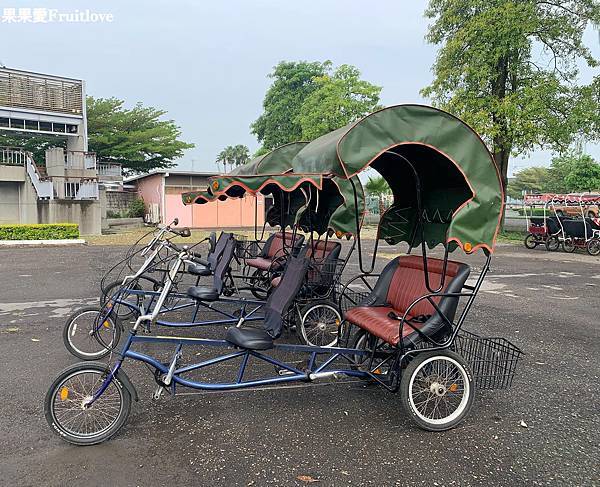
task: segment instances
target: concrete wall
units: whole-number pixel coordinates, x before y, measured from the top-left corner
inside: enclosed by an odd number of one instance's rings
[[[137,188],[138,195],[143,198],[146,205],[146,211],[149,212],[149,206],[153,204],[158,205],[160,217],[164,215],[162,206],[163,196],[163,174],[155,174],[135,181]]]
[[[4,181],[25,182],[26,178],[26,172],[24,166],[12,165],[8,165],[0,164],[0,181]]]
[[[127,212],[132,202],[138,198],[138,194],[134,192],[118,191],[110,191],[106,190],[106,209],[114,212],[121,213]]]
[[[101,206],[100,201],[96,200],[84,201],[60,200],[39,200],[37,203],[37,223],[75,223],[79,224],[80,235],[93,235],[101,233]]]
[[[8,182],[0,181],[0,224],[18,223],[23,224],[48,223],[79,223],[81,235],[101,234],[101,206],[100,201],[47,200],[38,200],[35,190],[30,182]]]
[[[4,182],[0,181],[0,224],[20,223],[20,187],[23,183]]]

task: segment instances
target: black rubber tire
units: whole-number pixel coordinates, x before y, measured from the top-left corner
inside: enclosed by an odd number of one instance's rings
[[[525,237],[524,242],[525,247],[529,249],[535,249],[539,243],[533,234],[530,233]]]
[[[72,376],[86,371],[96,373],[107,373],[108,369],[106,365],[100,363],[88,362],[73,365],[62,371],[49,388],[44,401],[44,411],[46,419],[53,432],[69,443],[84,446],[92,445],[104,442],[113,436],[120,430],[127,420],[131,409],[131,395],[128,389],[115,377],[113,381],[119,391],[122,405],[119,411],[117,418],[109,428],[95,436],[85,437],[84,438],[75,436],[64,428],[57,420],[54,413],[54,399],[65,380]]]
[[[557,251],[560,247],[560,242],[557,236],[549,236],[545,243],[546,249],[546,250],[551,251]]]
[[[103,290],[100,300],[100,306],[103,307],[106,305],[108,298],[112,296],[118,288],[122,287],[122,281],[113,281],[106,286]],[[123,321],[127,321],[131,319],[136,313],[132,310],[121,304],[116,311],[118,318]],[[139,308],[143,301],[143,296],[138,295],[135,303]],[[137,283],[131,288],[140,291],[143,289]]]
[[[596,256],[600,255],[600,239],[596,238],[595,238],[588,240],[586,247],[588,254],[592,256]]]
[[[93,306],[88,307],[80,308],[70,315],[63,328],[63,341],[66,348],[72,355],[84,361],[99,360],[106,356],[118,345],[121,335],[121,325],[116,319],[115,321],[112,317],[106,318],[111,321],[114,331],[113,335],[112,346],[108,348],[98,339],[97,339],[99,350],[97,354],[93,354],[85,353],[77,349],[71,342],[69,338],[71,334],[71,327],[74,321],[80,316],[85,313],[94,313],[99,314],[101,310]]]
[[[304,324],[305,319],[309,312],[322,307],[325,307],[333,311],[337,316],[338,326],[341,326],[343,321],[342,314],[338,307],[335,303],[328,301],[321,301],[317,302],[314,302],[302,308],[299,314],[300,316],[296,328],[296,333],[302,344],[328,347],[337,346],[337,334],[331,344],[323,345],[315,345],[308,340]]]
[[[429,431],[445,431],[453,428],[460,424],[468,414],[473,404],[475,393],[475,388],[472,374],[466,361],[458,354],[454,352],[445,350],[445,351],[422,352],[417,354],[410,362],[403,372],[400,386],[401,400],[407,413],[416,423],[420,428]],[[469,388],[465,387],[467,394],[466,399],[462,398],[459,406],[462,406],[461,411],[453,418],[444,423],[435,423],[423,419],[421,414],[413,407],[414,402],[410,397],[413,379],[413,375],[419,372],[423,366],[437,358],[444,360],[449,360],[459,366],[462,370],[461,374]]]
[[[562,242],[562,250],[567,253],[573,253],[576,249],[576,247],[573,241],[571,240],[566,240]]]
[[[251,292],[256,298],[260,300],[264,300],[268,297],[270,288],[270,282],[268,282],[268,274],[266,277],[261,269],[257,269],[252,273],[251,286]],[[257,282],[259,284],[257,287]]]

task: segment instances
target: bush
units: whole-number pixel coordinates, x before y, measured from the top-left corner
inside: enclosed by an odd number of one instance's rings
[[[107,218],[123,218],[123,216],[121,213],[111,210],[107,210]]]
[[[46,240],[69,239],[74,239],[79,238],[79,229],[78,224],[66,223],[58,224],[24,224],[0,225],[0,240]]]
[[[134,218],[144,217],[146,213],[145,203],[142,198],[137,198],[130,203],[127,213],[127,217]]]

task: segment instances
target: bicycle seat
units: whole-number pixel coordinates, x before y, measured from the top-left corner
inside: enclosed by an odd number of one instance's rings
[[[212,273],[209,267],[200,263],[197,263],[193,264],[189,264],[187,268],[188,272],[191,274],[199,276],[210,276]]]
[[[217,289],[211,287],[201,286],[193,286],[187,289],[187,295],[192,298],[202,301],[215,301],[219,299],[220,294]]]
[[[269,334],[263,329],[249,328],[242,328],[232,327],[228,329],[225,339],[232,344],[244,349],[259,350],[265,350],[273,348],[273,340]]]

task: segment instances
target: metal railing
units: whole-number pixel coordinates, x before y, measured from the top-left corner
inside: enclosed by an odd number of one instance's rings
[[[42,179],[39,173],[32,156],[31,153],[26,153],[26,167],[27,173],[36,191],[38,198],[45,199],[54,199],[54,189],[52,181],[49,179]]]
[[[65,167],[68,169],[79,169],[94,170],[97,168],[96,161],[96,154],[92,152],[74,151],[70,151],[66,150],[64,153],[65,161]]]
[[[122,177],[122,167],[120,164],[103,162],[98,162],[97,166],[98,168],[98,175],[101,176]]]
[[[0,147],[0,164],[9,165],[16,165],[23,166],[26,164],[27,156],[27,152],[21,149],[16,148],[4,147]]]
[[[53,179],[52,183],[56,194],[59,199],[84,200],[88,200],[98,199],[99,195],[98,184],[96,180],[80,180],[76,181],[59,179]]]

